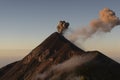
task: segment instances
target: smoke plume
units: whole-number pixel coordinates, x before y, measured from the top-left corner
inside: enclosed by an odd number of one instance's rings
[[[116,16],[115,12],[108,8],[105,8],[99,12],[99,18],[97,19],[95,19],[89,22],[91,23],[86,27],[84,27],[80,29],[78,29],[72,32],[68,37],[70,40],[74,42],[75,41],[80,37],[82,37],[83,40],[85,40],[89,38],[94,34],[97,32],[99,33],[100,32],[105,32],[103,33],[110,32],[115,26],[120,25],[120,19]]]
[[[69,25],[69,23],[64,21],[59,21],[59,24],[57,25],[57,29],[59,33],[63,34],[66,29],[68,29]]]
[[[36,80],[47,80],[45,79],[54,80],[58,80],[63,73],[69,72],[76,69],[76,67],[79,67],[88,62],[92,60],[92,58],[93,60],[96,55],[97,54],[95,54],[86,54],[88,55],[74,56],[70,59],[60,64],[53,66],[48,70],[41,74],[37,75]]]

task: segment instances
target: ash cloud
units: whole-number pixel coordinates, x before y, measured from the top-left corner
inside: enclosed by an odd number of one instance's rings
[[[108,8],[105,8],[99,12],[99,18],[97,19],[95,19],[89,22],[91,23],[86,27],[81,28],[74,31],[68,36],[68,39],[72,41],[73,42],[75,42],[78,38],[79,40],[79,37],[83,39],[84,40],[85,40],[89,38],[95,34],[97,31],[98,33],[101,32],[106,33],[111,31],[112,29],[118,25],[120,25],[120,20],[116,15],[114,11]]]
[[[60,34],[63,34],[66,29],[68,29],[69,25],[69,23],[64,21],[59,21],[59,24],[57,25],[57,29]]]

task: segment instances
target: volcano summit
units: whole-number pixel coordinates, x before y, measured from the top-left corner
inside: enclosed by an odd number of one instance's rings
[[[34,49],[26,56],[21,60],[8,65],[0,69],[0,80],[120,80],[120,64],[116,62],[108,57],[97,51],[89,51],[87,52],[77,47],[69,41],[61,34],[57,32],[56,32],[51,35],[44,41],[38,46]]]

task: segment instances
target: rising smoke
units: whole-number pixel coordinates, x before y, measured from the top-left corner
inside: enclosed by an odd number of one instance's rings
[[[72,42],[76,41],[80,36],[83,40],[85,40],[89,38],[95,34],[96,32],[100,33],[98,32],[105,32],[103,33],[110,32],[115,26],[120,25],[120,19],[116,16],[115,12],[108,8],[105,8],[99,12],[99,18],[97,19],[92,20],[88,26],[86,27],[84,27],[80,29],[78,29],[72,32],[68,37],[68,39],[72,41]]]
[[[59,24],[57,25],[57,29],[60,34],[63,34],[66,29],[68,29],[69,25],[69,23],[64,21],[59,21]]]
[[[95,58],[96,54],[85,54],[87,55],[75,56],[74,56],[70,59],[60,64],[53,66],[48,70],[41,74],[37,75],[36,79],[34,80],[49,80],[47,79],[52,80],[59,80],[62,74],[66,73],[67,71],[67,73],[72,71],[76,69],[78,67],[79,67],[88,62]],[[69,79],[67,80],[71,80],[73,79]],[[70,77],[73,75],[69,76]]]
[[[110,32],[115,26],[120,25],[120,21],[118,17],[116,16],[115,12],[109,9],[109,8],[105,8],[99,12],[99,18],[97,19],[92,20],[88,26],[86,27],[84,27],[80,29],[78,29],[72,32],[70,36],[68,37],[72,42],[76,41],[79,37],[82,37],[83,40],[85,40],[89,38],[97,32],[102,32],[107,33],[105,32]],[[35,80],[61,80],[63,79],[58,79],[60,78],[62,74],[67,72],[67,73],[77,68],[77,67],[81,67],[84,64],[90,61],[95,58],[96,55],[94,54],[87,54],[83,56],[75,56],[68,60],[60,64],[53,66],[48,70],[47,70],[44,72],[40,74],[38,74]],[[65,26],[63,24],[67,22],[61,21],[58,26],[57,29],[58,27],[58,32],[61,33],[63,33],[64,29],[67,29],[68,27],[65,28]],[[70,74],[68,77],[68,79],[67,78],[63,80],[81,80],[79,76],[77,77],[74,76],[74,74]],[[69,26],[68,24],[67,26]]]

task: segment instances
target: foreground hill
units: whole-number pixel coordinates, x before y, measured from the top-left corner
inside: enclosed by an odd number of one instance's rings
[[[92,51],[86,52],[83,50],[77,47],[69,41],[66,39],[60,34],[56,32],[51,35],[42,43],[34,49],[25,57],[21,60],[14,63],[8,65],[0,69],[0,80],[34,80],[37,78],[39,78],[39,80],[78,80],[100,80],[120,80],[120,64],[116,62],[108,57],[97,51]],[[67,64],[67,66],[65,65],[63,64]],[[71,64],[72,62],[74,64]],[[71,66],[74,65],[76,66]],[[70,64],[68,64],[69,62]],[[59,66],[60,64],[60,68]],[[74,78],[76,79],[73,79]]]

